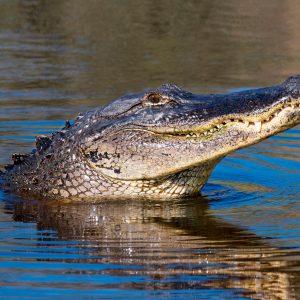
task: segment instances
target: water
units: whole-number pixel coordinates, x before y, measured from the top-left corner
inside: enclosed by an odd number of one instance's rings
[[[158,202],[132,201],[105,201],[97,205],[70,205],[37,203],[0,192],[0,298],[5,299],[97,299],[101,298],[166,299],[300,299],[300,206],[299,202],[300,146],[300,127],[298,126],[277,136],[228,156],[216,169],[199,197],[182,201]],[[121,95],[171,81],[193,92],[224,92],[279,83],[289,75],[300,73],[299,2],[295,0],[253,1],[176,1],[84,1],[0,0],[0,167],[9,162],[11,153],[27,152],[32,149],[35,135],[50,133],[62,127],[65,119],[72,119],[81,111],[103,104]]]

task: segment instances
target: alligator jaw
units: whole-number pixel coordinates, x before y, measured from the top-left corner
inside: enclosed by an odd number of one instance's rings
[[[145,197],[158,198],[174,198],[188,196],[198,193],[206,182],[216,164],[226,155],[236,150],[258,142],[270,136],[296,125],[300,122],[300,99],[293,99],[284,104],[272,108],[268,111],[266,111],[253,117],[234,116],[221,120],[219,123],[213,122],[209,129],[205,131],[192,131],[168,133],[159,133],[151,131],[151,134],[162,136],[163,139],[178,139],[182,141],[188,141],[200,144],[204,154],[199,156],[198,161],[181,169],[174,166],[173,170],[167,175],[152,179],[152,183],[156,188],[156,193],[152,194],[152,189],[149,189],[149,195],[146,193]],[[213,144],[215,151],[209,151],[209,156],[205,155],[207,153],[206,149],[211,149]],[[192,172],[196,174],[194,178],[188,175]],[[140,182],[148,182],[145,179]]]
[[[234,127],[244,129],[244,131],[249,131],[259,133],[267,131],[270,132],[270,125],[275,130],[273,134],[284,130],[288,127],[292,127],[293,125],[283,123],[290,120],[283,121],[283,118],[300,111],[300,98],[296,99],[285,97],[287,100],[281,99],[282,103],[276,105],[265,111],[251,115],[228,115],[214,119],[205,124],[192,126],[188,129],[182,130],[174,128],[170,129],[154,130],[149,128],[148,130],[154,133],[169,136],[173,136],[191,139],[198,139],[210,137],[220,132],[229,127]],[[297,124],[297,119],[293,123]]]
[[[134,197],[138,194],[143,194],[144,199],[163,199],[180,198],[198,194],[208,179],[215,166],[221,161],[224,156],[236,150],[258,142],[270,136],[294,126],[300,122],[300,99],[293,99],[293,101],[276,107],[250,118],[241,116],[221,120],[218,125],[214,122],[210,129],[203,131],[190,131],[178,133],[159,133],[142,129],[130,130],[143,132],[157,136],[164,140],[175,140],[183,142],[190,142],[194,144],[199,144],[202,153],[197,160],[189,165],[179,166],[174,162],[174,167],[169,169],[167,173],[157,177],[149,178],[138,178],[129,180],[119,179],[118,181],[124,186],[128,186],[129,195],[122,195],[125,197]],[[213,144],[215,151],[208,151],[205,149],[212,149]],[[109,180],[117,180],[110,176]]]
[[[300,122],[300,99],[290,99],[280,99],[280,104],[277,104],[259,113],[246,115],[230,115],[224,116],[216,120],[212,120],[207,124],[200,126],[193,126],[188,130],[173,129],[167,130],[164,128],[160,130],[153,130],[153,128],[143,128],[129,129],[132,131],[141,131],[156,139],[156,145],[169,143],[173,145],[177,152],[171,151],[165,158],[158,160],[162,166],[163,164],[167,172],[159,174],[159,177],[180,173],[202,165],[208,163],[212,166],[216,165],[223,157],[236,150],[259,142],[268,137],[276,134],[294,126]],[[144,176],[136,179],[151,179],[158,177],[150,175],[154,173],[156,166],[154,165]],[[172,157],[172,159],[168,164],[168,157]],[[213,169],[207,168],[209,174]],[[200,179],[199,186],[204,185]],[[185,146],[188,145],[188,150]]]

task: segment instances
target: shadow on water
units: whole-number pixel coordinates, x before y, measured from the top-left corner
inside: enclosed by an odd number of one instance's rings
[[[17,251],[32,251],[32,255],[27,257],[27,261],[48,263],[35,271],[40,277],[34,276],[34,284],[38,287],[79,289],[83,288],[91,291],[99,289],[118,289],[120,294],[130,291],[161,291],[162,295],[168,291],[184,295],[193,290],[193,297],[205,299],[211,292],[213,297],[230,298],[234,295],[241,297],[259,299],[296,299],[296,295],[300,292],[297,283],[300,279],[298,274],[293,272],[293,268],[299,268],[283,258],[289,250],[270,246],[268,239],[264,239],[249,232],[245,229],[226,222],[209,212],[209,200],[201,196],[183,201],[161,202],[129,201],[104,201],[99,204],[87,204],[77,205],[53,203],[47,204],[13,200],[7,201],[3,209],[7,214],[11,214],[14,222],[35,223],[39,234],[36,238],[28,237],[20,238],[10,245]],[[19,271],[12,266],[10,274],[16,273],[16,277],[10,284],[20,285]],[[56,278],[60,274],[69,274],[70,278]],[[55,269],[48,268],[51,262],[57,264]],[[95,276],[90,282],[91,276]],[[44,281],[48,275],[48,280]]]

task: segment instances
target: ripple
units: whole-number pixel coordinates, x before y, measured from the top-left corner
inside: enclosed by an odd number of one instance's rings
[[[269,278],[282,286],[280,273],[283,269],[288,270],[290,266],[294,270],[299,265],[294,263],[298,253],[294,250],[271,246],[269,241],[249,232],[244,228],[215,217],[214,210],[210,209],[205,198],[198,198],[194,200],[164,203],[144,203],[136,201],[108,202],[97,205],[51,205],[13,200],[8,204],[3,203],[6,208],[6,216],[11,216],[11,222],[8,217],[2,225],[0,233],[1,249],[1,268],[4,274],[9,273],[10,277],[0,278],[5,285],[4,291],[9,295],[16,289],[22,291],[29,285],[40,290],[51,288],[56,294],[57,289],[64,291],[65,296],[74,290],[79,291],[88,290],[92,293],[100,289],[109,291],[115,289],[124,294],[132,292],[134,297],[139,297],[132,290],[152,290],[157,297],[156,289],[169,292],[174,290],[174,295],[183,295],[193,290],[193,295],[203,292],[206,296],[212,292],[220,297],[223,291],[219,283],[226,283],[226,292],[230,294],[230,287],[236,291],[237,281],[246,294],[253,293],[251,286],[256,281],[265,286],[271,285]],[[266,293],[272,292],[267,288]],[[98,217],[88,218],[92,215]]]
[[[154,202],[126,201],[105,202],[95,205],[54,204],[31,201],[0,191],[0,299],[112,299],[295,299],[299,298],[300,250],[299,195],[300,127],[298,126],[281,134],[228,156],[216,169],[199,197],[177,201]],[[9,163],[11,153],[31,152],[36,135],[50,134],[64,126],[64,119],[72,119],[81,111],[100,105],[125,93],[172,82],[196,92],[221,92],[241,90],[248,86],[271,85],[299,71],[298,5],[295,0],[288,3],[274,1],[250,1],[237,4],[236,1],[171,1],[128,1],[116,4],[112,1],[90,1],[84,5],[79,1],[12,1],[1,1],[0,20],[0,166]]]

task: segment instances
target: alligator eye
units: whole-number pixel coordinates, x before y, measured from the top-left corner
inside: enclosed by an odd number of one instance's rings
[[[161,95],[160,94],[152,93],[153,94],[149,94],[147,98],[148,101],[154,104],[158,104],[159,103],[161,99]]]
[[[173,99],[166,95],[162,95],[158,93],[153,92],[145,95],[144,96],[141,100],[142,100],[142,104],[144,107],[153,106],[159,106],[175,102]]]

